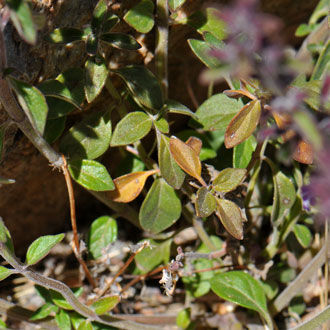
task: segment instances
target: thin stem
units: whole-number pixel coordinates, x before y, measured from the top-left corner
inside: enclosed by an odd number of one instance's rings
[[[159,80],[161,84],[165,100],[168,98],[168,39],[169,35],[168,28],[168,0],[157,0],[157,16],[156,39],[155,57],[156,69],[156,75]]]
[[[70,213],[71,223],[73,234],[73,251],[76,257],[83,269],[89,282],[92,286],[94,289],[96,286],[95,282],[88,269],[88,268],[81,255],[78,234],[76,217],[75,202],[73,187],[70,175],[67,167],[67,163],[65,158],[63,154],[62,156],[64,164],[62,167],[67,187],[69,197],[70,209]]]

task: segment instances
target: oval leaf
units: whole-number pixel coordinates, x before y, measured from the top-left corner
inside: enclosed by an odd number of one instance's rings
[[[304,225],[296,224],[294,224],[293,229],[295,236],[303,248],[308,248],[308,247],[311,243],[312,239],[312,235],[309,229],[309,228]]]
[[[302,140],[300,140],[297,145],[293,154],[293,159],[299,162],[304,164],[311,165],[313,162],[313,158],[314,158],[313,154],[314,154],[312,146],[308,143]]]
[[[69,170],[71,175],[74,180],[87,189],[95,191],[104,191],[113,190],[115,187],[113,182],[106,168],[100,163],[96,161],[83,159],[84,160],[73,160],[69,162]]]
[[[87,320],[83,321],[79,324],[79,326],[77,330],[93,330],[93,327],[91,322]]]
[[[55,315],[55,320],[57,324],[61,330],[71,330],[71,324],[70,317],[68,313],[62,309]]]
[[[117,125],[113,133],[111,141],[111,146],[117,146],[130,144],[135,142],[141,139],[148,134],[152,126],[152,119],[148,115],[143,112],[131,112],[124,117]]]
[[[59,307],[50,303],[47,302],[42,306],[35,312],[34,311],[33,315],[28,319],[33,321],[43,319],[50,315],[50,314],[55,313],[58,311]]]
[[[100,299],[92,304],[92,308],[93,308],[96,314],[101,315],[106,313],[113,309],[120,301],[120,296],[114,295],[116,296],[111,296]]]
[[[234,203],[228,200],[222,199],[217,199],[217,215],[221,221],[223,225],[230,235],[231,234],[234,238],[241,240],[243,239],[243,219],[240,208]]]
[[[147,69],[143,66],[136,65],[132,65],[114,71],[114,73],[118,74],[125,82],[130,92],[137,102],[138,103],[151,109],[161,109],[164,103],[163,98],[162,91],[160,86],[155,76]]]
[[[25,82],[10,78],[10,81],[14,88],[17,94],[18,99],[20,104],[32,123],[35,128],[41,135],[43,134],[47,118],[48,108],[46,100],[42,93],[35,87]]]
[[[259,100],[253,100],[242,108],[236,116],[232,119],[227,128],[225,134],[225,144],[226,148],[232,148],[245,140],[252,134],[256,127],[259,122],[260,117],[261,113],[261,104]]]
[[[102,41],[107,43],[114,47],[125,50],[136,50],[142,47],[141,46],[132,36],[126,34],[120,33],[106,33],[101,35],[101,37],[100,37]]]
[[[153,121],[154,126],[162,133],[166,134],[169,133],[169,125],[167,121],[164,117],[162,117],[158,119]]]
[[[162,134],[157,134],[158,144],[158,158],[159,166],[161,174],[167,183],[175,189],[180,189],[182,185],[185,178],[185,174],[178,165],[175,161],[170,151],[169,142],[169,138]]]
[[[91,258],[96,259],[104,255],[104,249],[106,248],[117,239],[117,232],[118,232],[116,220],[108,216],[102,216],[94,220],[90,228],[88,239],[88,250]]]
[[[234,147],[233,152],[233,167],[236,168],[246,168],[252,158],[252,155],[257,145],[257,143],[256,139],[252,134],[250,137],[238,145]]]
[[[47,255],[54,246],[58,243],[64,238],[64,234],[59,234],[57,235],[49,235],[40,237],[33,242],[29,247],[26,256],[26,261],[27,265],[32,265],[36,263]]]
[[[197,216],[202,217],[207,217],[211,215],[215,210],[217,205],[215,197],[210,192],[206,187],[201,187],[197,192],[197,196],[195,205],[196,211]]]
[[[224,273],[216,274],[211,280],[211,290],[221,298],[237,304],[243,307],[257,311],[266,321],[270,329],[273,329],[272,321],[267,309],[267,305],[265,293],[260,283],[249,274],[241,271],[232,271]]]
[[[63,27],[65,28],[58,28],[54,30],[50,33],[44,37],[45,41],[55,44],[67,44],[76,42],[83,41],[84,34],[82,30],[75,28]]]
[[[108,74],[108,70],[104,58],[90,58],[86,61],[85,66],[85,96],[89,104],[99,95],[102,90],[107,78]]]
[[[204,130],[214,131],[215,130],[225,130],[228,125],[232,119],[238,112],[242,106],[242,102],[228,97],[224,94],[216,94],[211,97],[207,100],[197,109],[196,114],[198,122],[201,124]]]
[[[166,110],[171,113],[175,113],[185,115],[192,117],[197,118],[194,112],[192,112],[189,108],[182,104],[174,100],[171,100],[169,98],[166,102],[165,107]]]
[[[148,170],[150,171],[145,171],[130,173],[114,179],[115,190],[108,192],[107,195],[110,199],[116,202],[124,203],[128,203],[134,200],[141,192],[145,184],[147,178],[151,175],[155,174],[158,170]]]
[[[66,121],[66,117],[65,116],[53,119],[48,119],[46,123],[46,125],[43,136],[46,141],[50,144],[54,143],[62,134],[65,128]]]
[[[125,14],[124,18],[125,22],[135,29],[136,30],[141,33],[147,33],[153,28],[154,24],[154,20],[153,16],[154,6],[153,2],[150,0],[141,0],[137,5],[132,8]]]
[[[171,137],[169,144],[171,153],[173,157],[176,162],[184,171],[190,175],[195,178],[204,186],[206,185],[204,181],[201,177],[201,163],[198,154],[191,147],[175,137]]]
[[[189,146],[195,151],[197,155],[200,155],[202,148],[203,144],[201,139],[200,139],[196,137],[192,136],[188,138],[188,139],[185,143]]]
[[[229,192],[233,190],[239,185],[242,183],[245,177],[247,172],[246,169],[241,169],[227,168],[223,170],[222,170],[215,179],[214,178],[213,185],[214,189],[218,192]]]
[[[5,267],[1,266],[0,267],[0,281],[4,280],[5,279],[12,274],[15,273],[15,270],[9,269]]]
[[[73,310],[74,308],[70,305],[68,301],[66,301],[64,297],[58,292],[50,289],[49,291],[51,298],[52,302],[61,308],[68,310]],[[84,290],[80,287],[81,288],[74,288],[72,289],[73,293],[76,297],[79,297],[83,291]]]
[[[76,124],[72,127],[70,129],[61,140],[60,147],[60,151],[70,158],[72,160],[85,158],[90,159],[94,159],[102,155],[109,147],[111,136],[111,129],[110,112],[97,112],[85,117],[82,121]]]
[[[99,0],[93,11],[93,16],[91,24],[91,26],[94,32],[98,32],[101,27],[103,22],[106,17],[107,13],[107,1],[105,0]]]
[[[162,231],[169,227],[176,222],[179,218],[181,214],[181,203],[173,188],[166,183],[164,179],[158,179],[154,181],[142,204],[139,214],[140,223],[143,229],[150,231],[153,233],[157,233]]]

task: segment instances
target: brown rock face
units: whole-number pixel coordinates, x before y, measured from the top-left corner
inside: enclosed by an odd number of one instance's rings
[[[11,131],[7,137],[5,153],[0,165],[0,176],[16,179],[16,184],[0,187],[0,214],[11,232],[16,248],[19,252],[23,252],[28,244],[38,236],[56,232],[63,228],[63,224],[68,220],[68,199],[63,176],[57,170],[53,170],[46,161],[33,147],[20,132]],[[36,84],[39,80],[54,77],[61,71],[71,67],[81,66],[84,60],[85,54],[83,46],[75,46],[69,50],[64,47],[52,46],[42,42],[42,36],[56,27],[63,26],[72,26],[79,27],[90,21],[92,11],[97,1],[93,0],[63,1],[40,1],[34,0],[34,9],[46,15],[46,25],[40,33],[40,39],[36,46],[30,46],[21,41],[11,26],[6,27],[7,48],[9,65],[18,69],[26,80]],[[186,41],[187,37],[195,36],[194,32],[187,27],[174,27],[171,31],[171,36],[169,54],[170,97],[195,108],[187,89],[187,78],[191,83],[196,98],[199,103],[206,97],[206,90],[198,85],[198,76],[203,67],[189,49]],[[296,43],[293,33],[298,24],[307,20],[318,0],[305,1],[297,0],[265,0],[260,4],[264,10],[283,18],[285,26],[284,33],[286,39],[292,43]],[[207,2],[201,1],[188,0],[186,6],[202,6]],[[4,109],[0,108],[0,125],[7,119]],[[127,55],[126,60],[130,63],[139,59]],[[124,5],[130,8],[132,1],[124,1]],[[118,15],[122,16],[123,10],[118,6]],[[119,26],[126,32],[128,27],[123,24]]]

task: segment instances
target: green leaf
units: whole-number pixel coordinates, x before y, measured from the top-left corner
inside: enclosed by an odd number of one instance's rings
[[[289,313],[292,314],[294,313],[298,315],[302,315],[305,311],[306,309],[306,305],[304,301],[304,297],[301,295],[294,297],[290,302],[290,304],[288,308]]]
[[[4,280],[5,279],[12,274],[15,273],[15,270],[6,268],[7,267],[0,266],[0,281]]]
[[[281,220],[283,216],[285,216],[290,209],[294,203],[296,199],[296,191],[294,186],[290,179],[283,174],[282,172],[278,171],[276,173],[276,168],[272,167],[273,173],[274,191],[273,204],[271,218],[272,223],[278,220]]]
[[[50,303],[46,303],[42,306],[35,312],[34,311],[33,315],[28,319],[33,321],[43,319],[50,315],[50,314],[55,313],[58,311],[58,306],[54,305]]]
[[[65,299],[59,292],[53,290],[49,290],[50,295],[53,302],[55,304],[59,307],[64,309],[67,310],[74,310],[74,309]],[[73,291],[73,292],[76,297],[79,297],[83,291],[83,288],[75,288],[71,290]]]
[[[213,188],[218,192],[229,192],[235,189],[236,189],[236,187],[242,183],[246,175],[246,169],[242,169],[226,168],[220,172],[214,180],[213,183]]]
[[[169,227],[176,222],[179,218],[181,214],[181,202],[175,192],[173,188],[166,183],[164,179],[156,179],[152,185],[143,202],[139,213],[139,217],[142,228],[153,233],[158,233],[164,230]]]
[[[60,309],[59,314],[58,312],[55,316],[55,320],[57,324],[61,330],[71,330],[71,324],[70,317],[68,313],[62,309]]]
[[[50,144],[54,143],[62,134],[65,128],[66,121],[66,117],[58,117],[60,118],[51,119],[47,120],[43,136],[46,141]]]
[[[120,301],[120,296],[116,295],[115,296],[111,296],[103,298],[100,299],[92,304],[92,308],[93,308],[96,314],[101,315],[106,313],[113,309]]]
[[[109,14],[103,23],[102,28],[102,32],[105,33],[109,32],[112,29],[120,22],[120,20],[118,16],[114,14]]]
[[[327,15],[329,10],[329,4],[328,0],[320,0],[317,5],[312,14],[309,20],[309,24],[314,24],[322,17]]]
[[[233,147],[239,144],[248,138],[254,131],[259,122],[261,114],[261,102],[258,100],[253,100],[244,106],[235,116],[230,122],[226,130],[225,135],[225,145],[228,149]]]
[[[97,52],[98,54],[99,41],[99,37],[96,35],[92,33],[91,33],[87,35],[86,44],[86,51],[89,56],[92,57],[96,56]]]
[[[113,190],[115,187],[113,182],[106,168],[100,163],[96,161],[83,159],[84,160],[73,160],[69,162],[69,170],[71,175],[74,180],[87,189],[95,191],[104,191]]]
[[[125,22],[136,30],[141,33],[148,33],[153,28],[154,24],[154,16],[153,18],[154,5],[152,1],[150,0],[141,0],[137,5],[132,8],[125,14],[124,18]]]
[[[38,88],[45,96],[58,98],[72,104],[73,105],[77,108],[81,110],[80,103],[79,103],[75,100],[74,96],[68,88],[58,80],[47,80],[38,85]]]
[[[177,164],[171,154],[169,144],[169,138],[162,134],[157,134],[158,148],[158,158],[159,166],[161,174],[167,183],[175,189],[180,189],[185,178],[185,174]]]
[[[300,24],[296,30],[295,32],[295,36],[298,37],[303,37],[307,35],[312,32],[315,27],[315,25],[301,24]]]
[[[42,136],[45,126],[47,117],[48,109],[47,103],[45,98],[41,92],[35,87],[25,82],[10,78],[10,81],[13,86],[16,93],[19,101],[23,109],[36,129]]]
[[[163,117],[162,117],[158,119],[153,121],[154,126],[162,133],[166,134],[169,133],[169,124],[167,120]]]
[[[105,84],[108,74],[108,70],[104,59],[99,57],[98,58],[94,57],[95,58],[90,58],[86,61],[85,66],[85,95],[89,104],[99,95],[103,88]]]
[[[256,139],[252,134],[250,137],[238,145],[234,147],[233,152],[233,167],[236,168],[246,168],[252,158],[252,155],[256,147],[257,143]]]
[[[100,36],[100,39],[114,47],[125,50],[136,50],[142,47],[141,46],[132,36],[126,34],[120,33],[105,33]]]
[[[84,321],[82,321],[79,325],[78,329],[76,330],[93,330],[93,327],[91,322],[86,320]]]
[[[169,0],[168,4],[169,4],[170,9],[174,11],[179,8],[184,4],[186,0]]]
[[[116,220],[108,216],[102,216],[94,220],[90,228],[88,239],[88,249],[91,259],[96,259],[104,255],[104,251],[112,242],[116,241],[118,232]]]
[[[115,177],[119,177],[124,175],[128,173],[140,172],[145,170],[145,165],[141,159],[130,153],[127,153],[123,159],[120,162],[117,168],[115,173]]]
[[[94,159],[104,154],[109,147],[111,138],[111,129],[110,112],[97,112],[85,117],[81,122],[74,125],[61,140],[60,147],[60,151],[70,158],[71,160],[76,159],[83,159],[81,158]]]
[[[211,288],[213,292],[223,299],[224,299],[237,304],[243,307],[257,311],[266,321],[270,329],[273,329],[272,321],[267,308],[266,296],[260,283],[249,274],[241,271],[231,271],[224,273],[216,274],[211,280]]]
[[[26,261],[27,265],[31,265],[35,264],[47,255],[54,246],[61,241],[62,241],[65,235],[63,234],[60,234],[56,235],[48,235],[40,237],[37,239],[30,245],[26,254]]]
[[[313,72],[311,78],[311,80],[322,80],[325,76],[325,75],[330,73],[330,40],[329,37],[327,42],[324,46],[322,51],[317,61]]]
[[[303,248],[308,248],[311,243],[312,239],[312,235],[309,229],[309,228],[304,225],[296,224],[294,224],[293,229],[295,236]]]
[[[197,196],[195,205],[196,209],[196,212],[197,216],[202,217],[207,217],[211,215],[215,210],[217,205],[215,197],[212,194],[206,187],[201,187],[197,192]]]
[[[138,111],[129,113],[122,119],[120,121],[115,128],[111,141],[111,146],[117,146],[130,144],[135,142],[141,139],[148,134],[152,126],[152,118],[143,112]]]
[[[76,42],[83,41],[84,35],[84,31],[76,28],[62,27],[64,28],[58,28],[54,30],[50,33],[44,37],[45,41],[55,44],[68,44]]]
[[[232,119],[238,112],[242,106],[242,102],[232,99],[221,93],[212,96],[207,100],[197,109],[196,114],[198,121],[204,128],[202,129],[211,131],[216,130],[224,130]]]
[[[7,327],[7,326],[5,322],[1,319],[0,320],[0,327],[4,328],[5,330]]]
[[[189,116],[195,118],[197,118],[194,112],[192,112],[189,108],[182,104],[174,100],[172,100],[168,99],[165,103],[164,108],[170,113],[175,113]]]
[[[236,204],[231,201],[217,198],[217,215],[221,221],[221,222],[230,235],[239,240],[243,240],[243,219],[240,208]]]
[[[210,55],[211,51],[215,48],[214,47],[205,41],[194,39],[188,39],[188,43],[191,49],[200,61],[206,65],[210,69],[219,67],[221,63],[216,57]],[[224,48],[224,43],[223,46],[222,46],[216,48]]]
[[[113,71],[113,72],[119,75],[125,82],[130,92],[134,98],[137,103],[148,108],[157,110],[161,109],[164,103],[161,87],[156,78],[150,71],[143,66],[132,65]]]
[[[27,1],[21,0],[7,0],[6,3],[10,10],[10,17],[12,22],[21,38],[27,42],[31,44],[35,44],[37,40],[37,30],[35,25],[33,21],[32,15]]]
[[[268,299],[269,300],[273,300],[277,294],[279,290],[279,286],[277,282],[273,280],[268,280],[264,282],[260,282],[260,283],[262,286]]]
[[[138,254],[136,256],[134,260],[138,268],[142,273],[146,273],[152,270],[156,267],[162,263],[165,264],[169,263],[172,240],[173,239],[169,239],[165,241],[160,243],[153,240],[149,238],[150,247],[145,248]]]
[[[182,310],[178,313],[178,314],[176,318],[176,322],[177,326],[181,329],[186,329],[189,325],[191,321],[190,320],[191,309],[190,308],[186,308]]]
[[[107,14],[107,4],[106,0],[99,0],[95,8],[94,8],[92,21],[91,24],[92,29],[94,33],[100,32],[99,31],[102,26]]]

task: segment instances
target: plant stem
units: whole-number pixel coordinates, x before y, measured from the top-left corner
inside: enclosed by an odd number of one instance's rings
[[[156,75],[160,82],[162,87],[163,93],[165,100],[168,98],[168,35],[169,37],[168,28],[168,0],[157,0],[157,17],[156,40],[155,56],[156,70]]]
[[[95,282],[92,276],[89,271],[87,266],[83,259],[80,251],[80,247],[78,235],[76,216],[75,203],[74,193],[71,178],[67,166],[67,162],[63,154],[62,156],[64,164],[62,168],[64,175],[67,187],[69,197],[70,209],[70,213],[71,223],[73,234],[73,243],[72,248],[74,253],[76,257],[83,269],[89,282],[94,289],[96,286]]]

